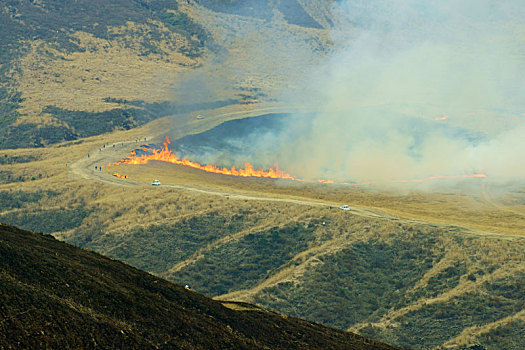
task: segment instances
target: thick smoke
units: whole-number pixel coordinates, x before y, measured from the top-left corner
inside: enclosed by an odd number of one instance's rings
[[[397,0],[381,1],[349,0],[337,3],[346,17],[334,22],[347,24],[334,29],[333,37],[338,49],[326,64],[312,72],[308,87],[293,96],[295,101],[301,101],[307,110],[315,111],[315,118],[306,120],[308,132],[281,149],[277,159],[282,168],[304,179],[324,178],[339,181],[376,181],[381,183],[430,177],[485,173],[490,181],[525,180],[525,7],[521,0],[511,1],[468,0],[464,1]],[[289,126],[290,130],[299,126],[295,119]]]
[[[229,16],[213,18],[217,44],[226,49],[203,62],[203,67],[180,80],[180,88],[174,92],[181,103],[240,99],[246,94],[268,100],[279,100],[290,106],[301,106],[305,113],[284,119],[290,122],[249,122],[246,130],[236,124],[237,132],[215,130],[209,136],[210,142],[203,139],[188,140],[177,149],[181,155],[200,162],[226,166],[242,166],[245,161],[264,168],[277,164],[292,175],[307,180],[325,179],[340,182],[369,182],[387,184],[438,176],[458,176],[482,173],[489,176],[482,180],[501,183],[523,181],[525,177],[525,8],[522,0],[497,1],[481,0],[375,0],[344,0],[333,2],[331,38],[332,46],[326,45],[325,32],[295,30],[277,18],[264,1],[254,13],[251,5],[245,8],[260,17]],[[432,181],[432,185],[449,185],[451,181]],[[244,13],[234,5],[228,12]],[[245,105],[246,109],[260,107],[255,103]]]

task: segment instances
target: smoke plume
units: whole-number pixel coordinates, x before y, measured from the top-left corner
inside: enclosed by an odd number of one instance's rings
[[[340,25],[331,33],[337,49],[325,63],[310,72],[310,80],[306,88],[292,95],[294,101],[301,101],[305,108],[315,112],[315,117],[289,123],[288,132],[299,127],[308,131],[279,150],[277,160],[282,168],[299,177],[312,180],[320,178],[341,181],[373,181],[383,183],[400,180],[421,179],[429,177],[485,173],[490,181],[525,180],[525,8],[521,1],[497,1],[481,0],[452,1],[408,0],[379,1],[349,0],[335,3],[343,17],[334,22]]]
[[[525,178],[525,7],[522,0],[495,1],[491,0],[374,0],[339,0],[332,3],[331,29],[302,31],[290,26],[268,9],[269,2],[261,2],[261,8],[230,8],[227,13],[258,13],[259,17],[228,16],[213,18],[217,44],[227,49],[203,64],[203,68],[181,79],[180,88],[175,93],[182,101],[199,102],[241,98],[247,94],[253,95],[248,104],[259,98],[282,101],[285,105],[302,106],[304,113],[270,122],[256,120],[242,124],[231,123],[200,137],[182,139],[176,149],[179,155],[207,164],[242,166],[244,162],[250,162],[260,169],[275,165],[298,178],[315,181],[321,179],[343,182],[367,182],[385,184],[439,177],[453,179],[474,174],[487,174],[483,180],[497,183],[522,182]],[[436,180],[433,185],[449,185],[450,181]],[[245,105],[257,109],[258,103]]]

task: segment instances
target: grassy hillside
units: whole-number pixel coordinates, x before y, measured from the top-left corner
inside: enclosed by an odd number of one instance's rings
[[[164,131],[167,120],[159,119],[143,127],[68,143],[42,149],[9,150],[1,152],[2,170],[9,176],[0,187],[0,221],[47,233],[81,247],[88,248],[181,284],[189,284],[196,290],[209,296],[250,302],[335,327],[352,330],[396,345],[414,348],[430,348],[445,344],[457,346],[479,344],[495,350],[502,344],[516,344],[516,350],[523,345],[519,330],[523,321],[524,249],[522,196],[518,190],[503,198],[462,193],[428,194],[421,193],[393,194],[359,188],[347,189],[324,185],[296,184],[257,179],[236,179],[160,163],[138,166],[107,167],[108,160],[97,160],[107,152],[118,159],[140,142],[120,143]],[[178,130],[181,136],[220,122],[208,113],[204,121],[181,117]],[[145,186],[155,178],[179,188]],[[349,212],[333,209],[342,203],[360,207]],[[130,176],[127,180],[117,179],[111,175],[114,171]],[[107,146],[102,152],[99,148],[108,141],[117,142],[118,147]],[[95,173],[94,165],[104,165],[104,171]],[[222,108],[217,118],[226,118]],[[77,171],[85,166],[85,174]]]
[[[387,194],[364,189],[344,189],[321,185],[300,185],[257,179],[235,179],[159,163],[135,167],[130,166],[108,167],[96,158],[108,151],[116,156],[138,143],[119,144],[163,129],[160,119],[144,127],[102,136],[43,149],[10,150],[1,152],[2,170],[11,177],[0,185],[0,221],[45,233],[125,262],[180,284],[189,284],[197,291],[208,296],[253,303],[312,321],[352,331],[399,346],[424,349],[444,345],[458,346],[480,344],[489,349],[507,348],[518,349],[523,345],[520,329],[524,321],[523,288],[525,280],[523,225],[519,191],[504,199],[476,197],[465,194]],[[210,193],[168,187],[134,186],[135,182],[148,183],[158,177],[162,183],[210,189]],[[183,134],[204,126],[189,118],[186,127],[178,129]],[[84,178],[77,170],[77,163],[86,167],[87,174],[100,176],[97,181]],[[361,208],[346,212],[331,208],[346,202]],[[97,150],[107,140],[116,141],[120,147]],[[120,180],[110,175],[115,171],[128,175],[130,179]],[[92,165],[104,165],[104,171],[95,173]],[[263,200],[260,196],[269,196],[276,200]],[[236,192],[252,196],[247,200]],[[328,205],[313,205],[311,200]],[[202,121],[211,123],[211,116]]]
[[[442,193],[419,192],[419,184],[391,192],[366,188],[220,176],[158,162],[142,166],[107,166],[140,145],[143,139],[156,143],[168,133],[175,138],[205,131],[227,120],[270,113],[293,113],[293,106],[278,106],[276,100],[304,84],[303,76],[331,50],[332,0],[212,1],[77,1],[70,4],[54,0],[20,1],[2,3],[0,12],[0,222],[48,234],[82,248],[93,250],[177,283],[186,284],[209,297],[253,303],[330,326],[353,331],[400,346],[419,349],[482,345],[488,349],[524,349],[522,330],[525,320],[525,252],[525,193],[520,186],[495,188],[476,180]],[[124,323],[102,309],[91,312],[81,299],[74,319],[92,322]],[[112,326],[122,347],[127,344],[117,332],[128,330]],[[343,204],[354,207],[348,213],[334,209]],[[148,186],[154,178],[169,186]],[[126,301],[132,297],[113,285]],[[140,343],[142,334],[136,333],[129,338]],[[112,173],[126,174],[127,180],[116,179]],[[94,282],[106,285],[102,276]],[[293,98],[300,104],[301,93]]]
[[[353,349],[393,349],[393,347],[352,334],[268,311],[249,304],[217,302],[124,264],[55,240],[52,236],[30,233],[10,226],[0,225],[0,330],[0,348],[88,348],[92,347],[113,348],[173,348],[200,349],[224,348],[251,349],[283,348],[312,349],[326,348]]]
[[[263,100],[271,100],[280,94],[275,92],[293,69],[299,72],[314,52],[323,52],[328,34],[297,0],[281,0],[275,3],[246,1],[232,3],[217,1],[202,1],[196,2],[157,0],[131,1],[77,1],[70,3],[52,0],[32,1],[22,0],[6,2],[0,9],[0,149],[43,146],[113,131],[137,127],[155,118],[233,103],[256,104]],[[304,51],[303,62],[297,62],[297,51],[289,53],[275,46],[274,37],[279,37],[279,45]],[[278,69],[270,61],[290,61]],[[196,77],[188,77],[188,72],[196,72]]]
[[[0,7],[0,61],[0,148],[36,147],[120,129],[129,129],[159,116],[140,109],[123,109],[117,104],[104,104],[103,98],[108,96],[91,96],[97,99],[98,110],[89,110],[94,107],[75,100],[77,94],[94,94],[89,91],[93,85],[103,84],[114,72],[108,72],[112,65],[97,66],[97,58],[110,62],[116,53],[120,65],[126,65],[134,61],[153,62],[158,60],[166,64],[173,60],[175,64],[195,64],[207,47],[213,46],[213,40],[204,29],[179,9],[176,1],[153,0],[145,1],[78,1],[67,3],[60,1],[48,0],[36,1],[8,1]],[[56,94],[56,89],[69,91],[69,96],[51,98],[48,94]],[[64,98],[70,100],[70,104],[53,104],[57,99]],[[83,62],[79,57],[85,57],[94,62]],[[78,125],[88,120],[92,126]],[[43,90],[34,85],[46,86]],[[98,124],[93,119],[103,121]]]

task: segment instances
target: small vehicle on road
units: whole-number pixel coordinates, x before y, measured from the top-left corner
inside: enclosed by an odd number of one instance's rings
[[[348,205],[344,205],[338,208],[342,210],[348,210],[346,211],[350,210],[349,206]]]
[[[158,180],[154,180],[151,185],[156,186],[162,185],[160,184],[162,183]]]

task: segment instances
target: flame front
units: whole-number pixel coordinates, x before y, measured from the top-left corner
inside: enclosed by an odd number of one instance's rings
[[[225,167],[218,167],[210,164],[203,165],[185,158],[179,159],[169,148],[170,141],[167,136],[160,149],[150,148],[148,144],[146,149],[149,153],[138,156],[136,151],[131,151],[129,157],[109,165],[117,165],[122,164],[139,165],[146,164],[150,161],[160,161],[189,167],[205,171],[205,172],[244,177],[260,177],[278,179],[287,179],[297,181],[304,181],[303,179],[297,178],[282,170],[276,165],[268,170],[256,169],[249,163],[245,163],[245,168],[236,169],[234,165],[229,169]],[[400,180],[391,180],[390,183],[415,183],[441,179],[474,178],[486,178],[488,175],[481,173],[474,174],[454,175],[441,175],[418,179]],[[318,179],[317,183],[326,184],[350,186],[361,186],[378,184],[380,183],[372,181],[364,182],[338,182],[327,179]],[[116,173],[112,175],[121,178],[128,178]]]
[[[261,169],[257,170],[249,163],[245,163],[245,168],[236,169],[234,165],[229,169],[225,167],[217,167],[213,165],[202,165],[196,162],[184,158],[180,160],[169,148],[170,141],[168,137],[166,137],[165,141],[160,149],[148,148],[148,150],[152,154],[145,154],[138,156],[135,151],[131,152],[129,157],[118,162],[113,163],[113,165],[124,164],[139,165],[146,164],[150,161],[161,161],[185,166],[201,170],[212,173],[245,177],[262,177],[266,178],[298,180],[289,174],[279,169],[277,165],[273,168],[266,170]]]
[[[127,179],[127,175],[122,175],[118,173],[113,173],[112,175],[118,178],[123,179]]]

